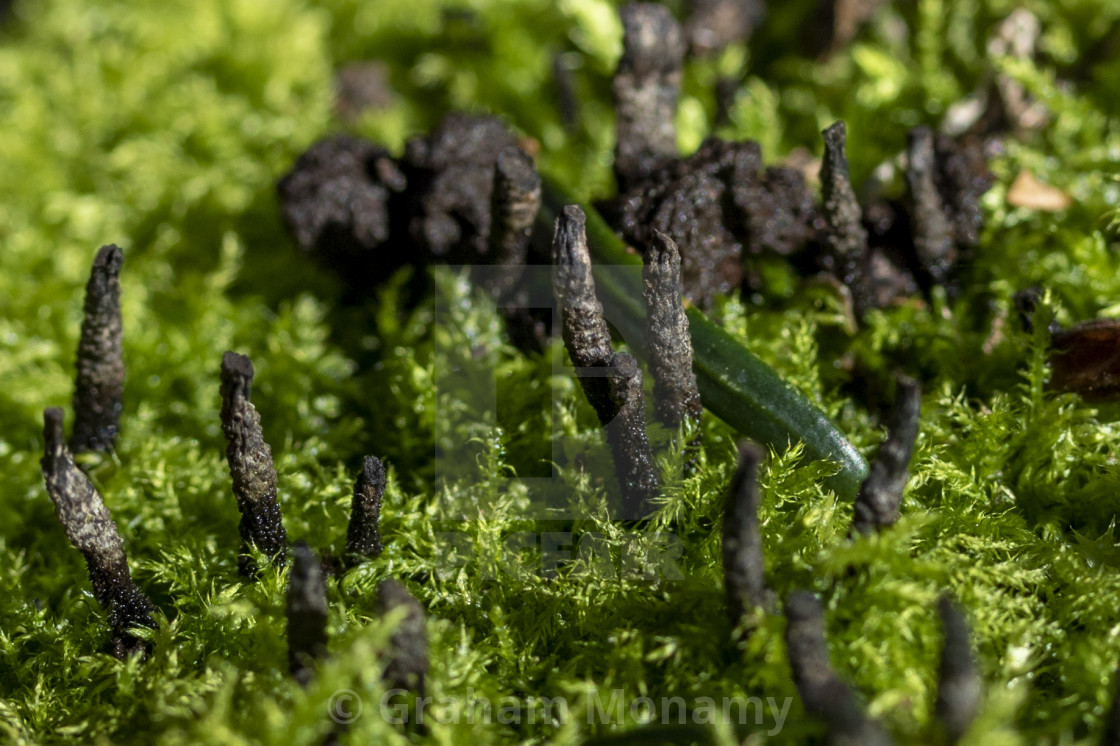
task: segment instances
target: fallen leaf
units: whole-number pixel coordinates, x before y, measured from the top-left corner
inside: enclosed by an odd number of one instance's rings
[[[1009,205],[1042,211],[1060,211],[1068,208],[1072,202],[1072,198],[1060,189],[1041,182],[1028,171],[1022,171],[1015,180],[1008,191],[1006,199]]]
[[[1079,394],[1087,401],[1096,402],[1120,399],[1120,319],[1098,319],[1079,324],[1053,334],[1050,353],[1051,377],[1049,384],[1051,389]]]

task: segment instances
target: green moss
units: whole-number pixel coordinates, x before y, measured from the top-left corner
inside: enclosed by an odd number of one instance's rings
[[[395,147],[454,106],[497,112],[540,144],[541,165],[589,197],[611,190],[609,75],[621,47],[612,3],[600,0],[461,2],[473,14],[443,15],[441,2],[140,2],[25,0],[0,38],[0,423],[0,742],[319,743],[332,726],[327,709],[338,690],[354,690],[365,705],[343,742],[575,743],[635,724],[587,725],[593,691],[651,697],[796,696],[785,659],[782,618],[763,617],[747,642],[732,645],[724,608],[717,529],[733,465],[736,433],[710,417],[695,471],[678,447],[661,451],[666,490],[651,528],[626,533],[610,522],[602,484],[576,468],[577,458],[602,459],[602,434],[573,380],[552,370],[552,354],[530,359],[508,347],[496,311],[453,274],[435,278],[440,302],[407,307],[411,278],[401,274],[361,309],[338,310],[336,285],[296,252],[280,225],[272,184],[309,142],[332,130],[332,72],[347,61],[378,57],[389,64],[396,100],[354,127]],[[1120,313],[1120,252],[1112,220],[1118,205],[1117,56],[1106,44],[1119,12],[1108,0],[1029,4],[1044,26],[1037,62],[987,58],[986,35],[1015,4],[1004,0],[928,0],[892,5],[849,48],[824,64],[807,61],[788,49],[804,2],[778,8],[751,46],[689,68],[680,122],[682,145],[695,145],[714,121],[713,76],[747,70],[724,135],[759,137],[770,160],[800,147],[819,153],[819,128],[845,118],[856,181],[902,148],[907,126],[936,122],[948,107],[999,71],[1011,75],[1053,110],[1049,126],[1007,147],[992,166],[999,182],[985,199],[988,224],[964,295],[876,311],[856,333],[834,292],[770,267],[764,298],[726,298],[715,316],[837,420],[866,454],[882,437],[874,415],[844,394],[854,365],[881,389],[900,366],[926,379],[922,429],[899,525],[875,538],[845,541],[852,508],[820,485],[832,467],[802,461],[799,447],[773,454],[764,476],[762,515],[769,577],[779,594],[808,587],[825,598],[833,662],[903,742],[920,741],[930,730],[940,634],[932,601],[945,589],[958,596],[972,623],[988,695],[968,743],[1069,743],[1098,737],[1110,701],[1120,640],[1115,633],[1120,596],[1118,409],[1045,392],[1047,335],[1020,332],[1010,298],[1029,284],[1050,289],[1046,311],[1064,322]],[[78,554],[67,545],[39,477],[41,409],[69,403],[85,276],[97,246],[122,245],[128,384],[119,450],[88,465],[122,530],[136,579],[163,611],[150,661],[121,663],[100,651],[108,637]],[[254,396],[277,460],[287,531],[327,554],[342,551],[353,472],[362,454],[373,451],[391,463],[383,524],[385,555],[329,583],[331,656],[307,691],[286,676],[282,574],[246,586],[236,577],[237,515],[222,454],[217,373],[222,352],[250,353],[258,370]],[[395,622],[375,613],[375,586],[384,577],[404,578],[429,610],[434,697],[570,697],[569,723],[433,724],[426,738],[386,722],[375,712],[383,691],[377,662]],[[1074,206],[1055,215],[1006,206],[1005,191],[1022,168],[1070,193]],[[580,125],[568,132],[553,107],[552,54],[568,54],[581,102]],[[560,519],[528,518],[528,493],[508,477],[548,475],[555,460]],[[475,360],[498,372],[505,394],[496,414],[477,405],[470,380],[447,375]],[[596,535],[581,560],[540,571],[550,552],[529,535]],[[819,732],[795,703],[777,742],[798,743]],[[680,537],[679,555],[665,565],[664,531]],[[731,744],[735,734],[720,725],[716,741]],[[553,426],[565,445],[552,452]]]

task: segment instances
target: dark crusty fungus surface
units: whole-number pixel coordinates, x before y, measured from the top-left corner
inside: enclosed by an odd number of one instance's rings
[[[386,486],[386,472],[383,463],[375,457],[367,456],[363,459],[361,471],[354,484],[350,519],[347,532],[347,551],[355,563],[363,558],[375,559],[382,553],[383,545],[380,530],[380,517],[383,497]]]
[[[130,632],[133,627],[155,628],[153,604],[132,579],[120,533],[102,497],[87,477],[75,464],[63,437],[63,411],[57,407],[44,410],[44,452],[41,462],[43,478],[58,519],[71,543],[80,551],[85,559],[95,598],[107,615],[112,635],[109,652],[122,659],[137,653],[146,654],[150,647]]]
[[[271,448],[264,439],[260,416],[250,399],[254,372],[250,358],[231,351],[223,356],[221,367],[221,425],[227,441],[226,458],[233,485],[233,491],[241,516],[239,527],[242,543],[238,561],[240,574],[248,578],[256,577],[258,568],[250,553],[250,548],[255,548],[280,566],[286,563],[287,539],[277,495],[277,475],[273,462]]]
[[[671,428],[678,428],[688,419],[698,428],[703,408],[693,367],[694,357],[688,322],[683,305],[683,290],[680,254],[675,244],[666,234],[655,234],[652,242],[645,254],[643,269],[643,292],[646,305],[646,321],[645,338],[650,371],[654,381],[655,409],[660,420]]]
[[[86,290],[84,312],[76,364],[77,371],[73,404],[75,415],[71,446],[75,453],[112,450],[117,433],[122,409],[125,378],[125,366],[123,358],[123,324],[121,315],[119,274],[123,263],[123,251],[114,244],[100,248],[94,260]]]

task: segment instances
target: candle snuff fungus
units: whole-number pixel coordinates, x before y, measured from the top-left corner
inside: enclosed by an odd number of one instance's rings
[[[1011,6],[1002,0],[705,0],[665,3],[410,0],[246,3],[113,3],[102,0],[2,0],[0,177],[0,420],[0,735],[15,743],[283,742],[599,746],[622,743],[1119,743],[1116,538],[1120,312],[1116,11],[1108,0]]]

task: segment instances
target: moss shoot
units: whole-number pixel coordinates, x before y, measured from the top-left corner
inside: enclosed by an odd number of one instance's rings
[[[668,13],[622,15],[611,0],[166,0],[16,0],[0,19],[0,744],[398,744],[817,743],[855,733],[895,743],[1036,744],[1098,743],[1120,731],[1114,700],[1120,648],[1120,420],[1107,345],[1120,314],[1120,6],[1112,0],[1015,3],[1003,0],[835,3],[823,24],[814,1],[729,3],[664,3],[684,28],[660,68],[623,44],[623,28],[671,21]],[[711,413],[673,433],[645,413],[657,487],[640,527],[612,521],[613,465],[605,431],[571,369],[557,323],[532,354],[512,345],[504,311],[463,270],[427,267],[379,227],[399,206],[401,180],[433,175],[428,191],[484,207],[490,195],[456,187],[495,182],[493,159],[514,146],[588,208],[618,199],[616,176],[640,190],[658,157],[693,159],[649,178],[665,187],[662,221],[632,225],[636,236],[683,216],[715,229],[675,240],[689,285],[688,249],[713,236],[746,256],[695,294],[708,316],[825,412],[867,458],[883,445],[899,374],[921,382],[920,423],[892,520],[849,536],[856,508],[829,487],[836,465],[808,458],[803,443],[772,447],[760,462],[754,504],[766,587],[777,600],[750,613],[750,634],[732,635],[720,532],[742,435]],[[41,470],[44,410],[70,404],[88,363],[81,328],[93,249],[106,244],[128,256],[112,289],[114,387],[95,408],[97,440],[66,467],[116,527],[107,533],[144,612],[124,621],[68,539],[80,529],[59,522]],[[276,472],[267,492],[299,561],[283,562],[288,541],[243,543],[225,450],[218,363],[228,349],[248,354],[256,371],[251,399]],[[302,242],[319,246],[341,220],[368,219],[364,240],[334,241],[337,264],[375,267],[376,283],[330,271],[289,234],[275,186],[312,144],[334,136],[378,143],[373,151],[341,138],[320,164],[365,189],[361,206],[335,193]],[[865,303],[829,267],[799,253],[824,179],[839,173],[819,133],[844,121],[845,208],[863,208],[862,275],[890,289]],[[452,255],[486,256],[489,215],[460,213],[413,204],[409,231],[434,230]],[[454,111],[497,116],[515,135],[472,144],[493,154],[485,169],[457,157],[432,128]],[[364,502],[381,504],[376,533],[347,544],[357,474],[371,452],[385,465]],[[290,588],[314,589],[312,625],[290,646]],[[969,159],[946,144],[971,139],[988,162],[991,182],[969,181]],[[926,264],[905,273],[887,248],[919,236]],[[510,217],[496,248],[520,256],[524,234]],[[632,138],[615,149],[615,99],[624,100]],[[710,135],[736,143],[737,181]],[[1052,327],[1069,351],[1052,382]],[[1029,324],[1020,320],[1015,297],[1035,287]],[[122,636],[147,655],[111,655]],[[317,195],[315,183],[289,183],[295,196]],[[621,61],[631,80],[625,90],[612,82]],[[766,227],[738,242],[739,223]]]

